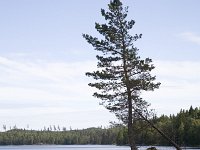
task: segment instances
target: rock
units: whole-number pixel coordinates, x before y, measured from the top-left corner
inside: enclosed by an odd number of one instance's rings
[[[147,148],[147,150],[157,150],[157,148],[155,147],[151,147]]]

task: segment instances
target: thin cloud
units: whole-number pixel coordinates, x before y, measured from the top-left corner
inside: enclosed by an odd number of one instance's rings
[[[48,80],[57,82],[73,78],[75,78],[78,76],[84,76],[85,72],[91,69],[92,68],[94,68],[96,63],[91,61],[81,62],[75,62],[71,63],[67,62],[59,62],[61,63],[53,62],[42,62],[38,63],[28,62],[21,62],[13,60],[3,57],[0,56],[0,68],[1,72],[7,73],[7,75],[14,78],[19,77],[18,79],[20,80],[24,80],[24,77],[28,78],[40,78],[44,80]]]
[[[155,65],[156,67],[155,72],[161,77],[165,79],[169,79],[182,80],[196,80],[196,81],[200,80],[200,62],[196,61],[197,62],[193,61],[155,61]]]
[[[76,62],[72,63],[64,62],[60,63],[46,62],[37,63],[29,62],[24,63],[14,60],[9,59],[4,57],[0,57],[0,72],[1,70],[0,79],[0,102],[3,106],[1,107],[8,107],[5,101],[17,105],[11,105],[16,108],[18,103],[24,103],[26,108],[28,104],[32,105],[32,102],[39,107],[45,104],[56,105],[61,102],[65,101],[69,103],[74,103],[71,101],[77,102],[81,102],[79,101],[85,102],[89,100],[92,94],[92,90],[88,86],[88,81],[84,74],[87,71],[94,67],[93,62]],[[24,107],[22,105],[20,108]]]
[[[53,114],[57,119],[62,114],[57,121],[62,123],[62,118],[68,115],[67,121],[73,120],[74,116],[74,112],[80,114],[86,111],[94,111],[94,113],[87,113],[89,119],[90,117],[94,122],[97,117],[93,117],[95,113],[98,114],[100,106],[98,104],[99,100],[97,100],[92,97],[93,89],[87,86],[87,85],[91,80],[84,76],[85,72],[95,70],[96,66],[96,62],[91,61],[85,62],[49,62],[32,62],[34,61],[21,62],[15,59],[9,59],[4,57],[0,57],[0,102],[2,110],[1,111],[2,117],[9,119],[10,124],[14,124],[12,121],[13,116],[27,118],[27,123],[33,114],[42,114],[39,116],[45,118],[45,115],[49,115]],[[161,82],[161,88],[153,92],[145,92],[143,95],[145,99],[151,103],[153,108],[160,114],[176,113],[180,108],[192,105],[197,106],[200,104],[196,99],[200,99],[199,93],[200,85],[200,62],[182,61],[183,62],[175,61],[155,61],[156,70],[152,73],[157,76],[157,81]],[[103,111],[109,115],[106,109],[100,111]],[[172,104],[179,107],[171,107]],[[168,108],[167,112],[162,108]],[[16,120],[17,125],[20,122]]]
[[[52,113],[57,119],[61,114],[62,116],[60,122],[63,125],[63,119],[68,115],[67,120],[73,120],[74,116],[71,114],[77,113],[81,114],[90,111],[87,116],[89,117],[94,114],[90,112],[92,111],[95,113],[99,111],[100,106],[98,105],[98,101],[93,100],[92,93],[93,93],[92,89],[88,87],[88,79],[85,75],[85,72],[92,70],[96,67],[96,62],[89,61],[81,62],[53,62],[45,61],[35,62],[27,60],[22,62],[18,59],[11,59],[4,57],[0,57],[0,89],[1,121],[2,122],[6,120],[5,124],[20,124],[20,122],[25,122],[29,123],[35,115],[44,118],[44,122],[50,122]],[[49,114],[49,120],[44,116]],[[18,118],[14,122],[13,118]],[[97,118],[93,118],[94,122]],[[31,123],[34,125],[34,122]]]
[[[200,35],[198,35],[192,32],[183,32],[185,33],[181,33],[179,36],[185,40],[191,42],[195,43],[199,45],[200,45]]]
[[[181,108],[186,109],[188,109],[192,104],[194,107],[198,107],[200,105],[200,101],[198,101],[200,98],[199,94],[200,84],[200,62],[184,61],[154,61],[156,68],[154,71],[154,75],[155,73],[157,77],[157,81],[161,82],[161,87],[153,92],[145,92],[143,93],[143,97],[152,104],[151,108],[155,109],[158,114],[168,114],[166,115],[177,113]]]

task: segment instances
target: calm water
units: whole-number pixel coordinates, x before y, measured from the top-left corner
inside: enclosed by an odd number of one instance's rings
[[[3,149],[8,150],[129,150],[129,147],[125,146],[119,146],[105,145],[101,146],[103,145],[31,145],[29,146],[0,146],[0,150],[5,150]]]
[[[127,146],[121,146],[105,145],[73,145],[55,145],[32,145],[28,146],[0,146],[0,150],[128,150],[131,149]],[[157,146],[158,150],[175,150],[174,148],[170,147],[158,147]],[[146,150],[147,147],[139,147],[139,150]],[[189,148],[186,150],[195,150],[190,148]],[[196,150],[200,150],[200,149],[194,149]]]

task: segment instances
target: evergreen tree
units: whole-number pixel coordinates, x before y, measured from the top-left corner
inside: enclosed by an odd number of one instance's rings
[[[96,80],[99,80],[95,83],[89,83],[89,86],[97,88],[100,91],[94,93],[94,96],[101,99],[104,106],[112,112],[114,112],[118,118],[128,125],[128,131],[129,143],[131,147],[131,150],[137,149],[134,141],[133,124],[134,119],[137,119],[141,117],[141,115],[147,117],[148,112],[147,111],[148,103],[140,97],[141,91],[152,91],[157,88],[159,88],[160,83],[154,83],[155,76],[151,76],[150,72],[154,69],[151,59],[147,58],[143,60],[138,55],[138,49],[134,46],[134,42],[141,38],[141,34],[133,36],[128,33],[132,29],[135,22],[134,20],[127,21],[128,7],[123,7],[121,0],[111,0],[108,6],[109,10],[105,11],[103,8],[101,11],[101,15],[105,18],[106,22],[105,24],[101,24],[97,23],[95,25],[96,30],[103,36],[103,39],[99,39],[95,37],[91,36],[87,34],[83,34],[83,36],[87,41],[87,42],[93,46],[95,50],[99,51],[101,54],[97,55],[98,65],[97,63],[98,70],[93,72],[86,73],[87,76],[92,77]]]

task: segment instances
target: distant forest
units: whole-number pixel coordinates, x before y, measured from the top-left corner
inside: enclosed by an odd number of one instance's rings
[[[79,130],[71,130],[67,131],[65,127],[62,130],[58,127],[53,127],[46,128],[40,131],[20,129],[15,128],[7,131],[5,124],[4,127],[5,132],[0,132],[0,145],[17,145],[50,144],[68,145],[75,144],[104,144],[128,145],[127,128],[121,125],[112,126],[109,128],[91,128]],[[189,110],[181,110],[177,115],[173,115],[167,116],[163,115],[159,117],[155,117],[152,121],[156,126],[164,132],[172,139],[182,146],[200,146],[200,108],[194,108],[191,106]],[[136,121],[134,127],[135,136],[135,140],[138,145],[169,145],[169,143],[143,121]]]

